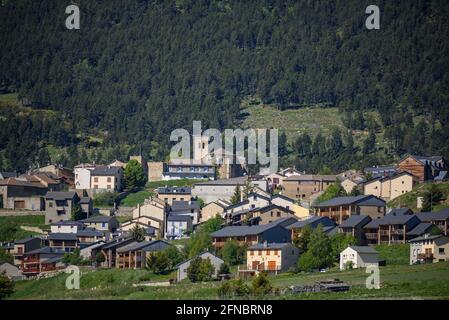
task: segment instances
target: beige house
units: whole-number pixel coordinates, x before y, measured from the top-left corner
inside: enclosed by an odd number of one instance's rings
[[[418,179],[409,173],[408,172],[404,172],[399,174],[391,176],[378,178],[370,181],[366,182],[364,186],[364,195],[373,195],[388,201],[392,200],[399,196],[411,191],[416,184],[418,183]]]
[[[302,206],[296,203],[296,201],[292,199],[282,195],[278,194],[279,195],[274,195],[271,199],[271,203],[278,206],[283,207],[289,210],[293,211],[294,215],[299,218],[304,218],[310,216],[310,212],[309,209]]]
[[[148,181],[159,181],[163,180],[163,175],[165,167],[165,164],[162,162],[147,162],[148,172]]]
[[[298,200],[309,200],[311,196],[326,190],[330,185],[336,182],[337,178],[335,175],[293,175],[284,179],[283,184],[283,195]]]
[[[433,263],[431,262],[449,261],[449,237],[442,235],[430,235],[426,234],[426,235],[410,240],[410,264],[423,263],[428,262]]]
[[[91,177],[91,189],[95,190],[95,192],[100,191],[108,191],[112,192],[117,191],[122,191],[124,185],[123,172],[123,168],[119,167],[105,166],[96,167],[92,170],[90,175]]]
[[[147,199],[143,205],[138,205],[133,211],[133,219],[129,221],[122,224],[121,229],[124,231],[130,231],[135,225],[139,225],[139,227],[144,227],[145,229],[149,229],[154,228],[159,236],[164,236],[165,225],[166,221],[166,205],[164,201],[160,199],[156,198]]]
[[[163,200],[166,204],[171,205],[173,204],[173,201],[190,201],[191,199],[191,188],[189,187],[160,187],[160,188],[155,189],[157,198]]]
[[[201,211],[201,215],[200,222],[204,222],[219,215],[222,216],[225,211],[225,210],[228,205],[225,204],[219,201],[214,201],[216,202],[211,202],[204,206]]]
[[[247,250],[247,271],[253,272],[262,271],[274,272],[274,273],[287,271],[297,263],[299,255],[299,249],[290,243],[268,243],[261,243],[250,246]]]

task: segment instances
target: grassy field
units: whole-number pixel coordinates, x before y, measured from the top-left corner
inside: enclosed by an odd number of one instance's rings
[[[7,221],[10,222],[15,223],[22,226],[26,226],[37,227],[41,228],[45,227],[45,216],[43,215],[28,215],[24,216],[0,216],[0,224],[1,224]]]
[[[400,207],[409,208],[415,211],[419,211],[417,208],[417,197],[422,197],[429,190],[431,183],[424,183],[425,184],[420,184],[414,187],[412,191],[398,197],[388,203],[388,207],[395,208]],[[443,193],[443,199],[440,204],[434,206],[432,211],[438,211],[444,208],[449,207],[449,182],[442,182],[438,183],[432,183],[439,190]]]
[[[199,180],[195,179],[180,179],[176,180],[172,180],[154,181],[148,182],[146,186],[148,188],[152,191],[154,189],[167,186],[168,187],[175,187],[173,186],[182,187],[188,187],[193,185],[196,183],[206,181],[203,179]]]
[[[409,265],[410,249],[410,244],[396,244],[394,245],[382,244],[374,246],[379,253],[379,260],[385,260],[387,265]]]
[[[357,270],[341,271],[335,270],[325,273],[316,273],[284,274],[270,277],[272,284],[275,288],[283,289],[293,285],[313,284],[317,281],[333,278],[337,278],[350,284],[351,288],[348,292],[336,293],[317,293],[285,294],[278,296],[268,296],[267,299],[449,299],[449,261],[432,264],[411,266],[407,265],[393,265],[380,268],[381,290],[369,290],[364,286],[368,275],[363,269]],[[53,278],[29,281],[21,281],[16,284],[16,291],[10,299],[218,299],[217,292],[220,282],[198,283],[191,283],[187,281],[168,287],[133,287],[132,284],[142,281],[155,280],[166,280],[174,276],[173,274],[163,275],[155,275],[143,270],[118,270],[105,270],[89,271],[82,274],[80,284],[81,290],[66,290],[64,284],[67,276],[63,274]]]
[[[142,190],[135,193],[131,193],[119,202],[121,206],[130,207],[134,207],[138,205],[139,204],[143,204],[146,198],[147,199],[154,194],[153,193],[147,190]]]

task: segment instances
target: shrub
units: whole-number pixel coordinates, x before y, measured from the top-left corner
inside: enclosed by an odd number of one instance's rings
[[[7,297],[13,294],[14,292],[14,282],[11,280],[6,276],[6,272],[5,271],[1,273],[0,274],[0,300],[2,300]]]
[[[267,276],[268,275],[264,272],[260,272],[257,276],[253,278],[252,283],[251,293],[256,296],[257,296],[265,295],[271,293],[273,288],[272,287],[270,281]]]
[[[245,284],[243,280],[239,279],[237,280],[233,280],[225,281],[218,289],[217,293],[220,298],[245,297],[249,296],[250,292],[250,288]]]
[[[188,268],[187,269],[187,275],[191,282],[208,281],[212,280],[212,274],[213,276],[215,270],[209,258],[205,259],[203,259],[200,257],[195,257],[191,262]]]

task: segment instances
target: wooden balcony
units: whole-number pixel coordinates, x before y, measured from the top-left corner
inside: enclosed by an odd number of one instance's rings
[[[365,233],[365,235],[366,239],[371,240],[377,240],[378,238],[378,234],[376,233]]]
[[[417,254],[417,259],[420,260],[433,260],[434,258],[433,254],[431,253],[421,253]]]

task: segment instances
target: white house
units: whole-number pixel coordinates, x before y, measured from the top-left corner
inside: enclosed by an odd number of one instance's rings
[[[75,183],[75,189],[82,190],[86,190],[91,189],[91,171],[97,166],[93,164],[81,164],[74,167]]]
[[[184,237],[188,232],[192,231],[192,217],[188,214],[170,214],[167,218],[167,224],[166,237],[170,239],[178,239]]]
[[[51,226],[51,233],[71,233],[75,234],[84,229],[85,225],[83,223],[76,221],[72,221],[66,220],[68,221],[62,221],[54,223]]]
[[[214,272],[213,277],[217,277],[219,269],[224,262],[223,260],[209,252],[203,252],[203,253],[182,263],[177,266],[177,281],[179,282],[187,278],[187,270],[191,263],[193,259],[199,257],[202,259],[209,259],[214,268]]]
[[[23,280],[23,275],[20,269],[16,266],[8,262],[0,262],[0,274],[4,272],[6,276],[10,279],[15,281],[19,280]]]
[[[379,253],[373,248],[369,246],[349,246],[340,253],[340,270],[345,270],[352,262],[352,268],[364,268],[370,265],[378,266],[379,262]]]

